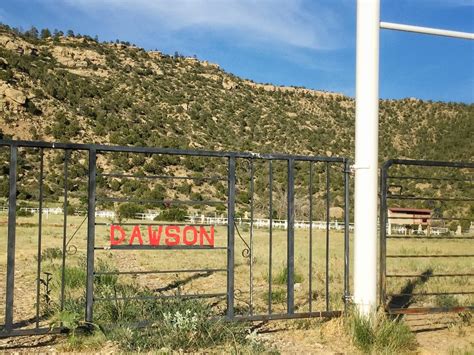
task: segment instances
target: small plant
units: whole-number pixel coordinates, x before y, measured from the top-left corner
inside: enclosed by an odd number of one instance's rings
[[[388,318],[386,314],[382,311],[377,313],[374,317],[363,316],[354,311],[348,316],[347,323],[347,329],[351,337],[353,344],[359,349],[365,353],[393,353],[413,349],[415,345],[415,337],[408,327],[400,318],[392,319]]]
[[[286,300],[286,291],[277,289],[278,290],[272,290],[271,295],[271,300],[272,304],[277,304],[284,303]],[[263,301],[267,303],[268,301],[269,295],[268,291],[264,293],[263,297]]]
[[[273,283],[280,285],[284,285],[287,284],[288,278],[288,268],[284,267],[277,273],[273,279]],[[303,282],[304,279],[302,274],[298,273],[296,269],[294,272],[294,283],[299,283]]]
[[[50,247],[52,248],[47,248],[42,251],[41,255],[41,259],[43,260],[47,260],[49,259],[51,261],[55,259],[58,259],[62,257],[62,252],[60,248],[54,247]]]
[[[473,314],[469,311],[466,311],[458,313],[458,315],[461,319],[463,325],[468,326],[470,326],[472,323]]]
[[[459,305],[458,299],[454,296],[452,295],[437,295],[435,299],[435,302],[438,307],[455,307]]]
[[[67,266],[65,269],[65,287],[72,289],[80,288],[85,286],[86,280],[86,272],[85,268],[80,267],[76,266]],[[62,273],[61,269],[57,269],[57,273],[56,278],[57,280],[61,280],[62,275],[60,274]]]
[[[18,207],[16,213],[17,216],[20,217],[30,217],[34,215],[32,211],[28,210]]]

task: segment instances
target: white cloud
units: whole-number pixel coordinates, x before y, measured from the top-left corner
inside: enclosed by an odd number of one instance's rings
[[[158,23],[163,31],[174,32],[186,30],[207,31],[223,35],[230,34],[240,40],[252,43],[259,42],[276,43],[296,47],[323,50],[334,49],[342,46],[343,22],[337,13],[328,7],[316,2],[309,4],[301,0],[60,0],[70,5],[84,11],[84,13],[93,12],[112,15],[119,21],[137,17],[149,23]]]

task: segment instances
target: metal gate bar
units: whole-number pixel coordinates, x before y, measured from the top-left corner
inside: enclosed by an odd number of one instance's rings
[[[38,227],[38,241],[37,256],[38,254],[37,263],[36,288],[36,328],[39,329],[40,311],[40,287],[41,265],[42,259],[41,255],[42,251],[42,224],[43,202],[43,189],[44,167],[44,149],[40,147],[40,165],[39,188],[39,204]]]
[[[64,308],[65,294],[65,288],[66,266],[66,257],[67,229],[67,225],[68,193],[68,172],[69,154],[69,150],[64,150],[64,168],[63,177],[64,181],[63,186],[64,191],[63,194],[63,229],[62,252],[62,260],[61,283],[60,308],[62,312]]]
[[[434,258],[439,259],[462,258],[473,258],[474,254],[469,253],[455,254],[436,254],[432,253],[414,254],[387,254],[387,240],[391,239],[406,240],[465,240],[474,239],[474,237],[464,236],[445,236],[417,235],[409,236],[387,233],[388,219],[388,200],[436,201],[465,202],[474,201],[474,198],[442,197],[435,196],[431,197],[426,196],[408,195],[403,194],[402,190],[396,194],[389,193],[389,180],[410,180],[472,182],[473,178],[453,177],[432,177],[425,175],[418,176],[408,175],[389,175],[389,169],[394,165],[415,167],[448,168],[456,170],[465,169],[474,169],[474,163],[466,162],[450,162],[395,159],[385,162],[381,170],[380,201],[380,276],[380,303],[386,307],[388,312],[394,314],[431,313],[452,311],[457,312],[464,310],[474,309],[474,305],[467,305],[460,307],[425,307],[403,308],[392,308],[387,305],[387,297],[411,296],[466,295],[474,294],[474,290],[460,291],[430,292],[398,292],[387,292],[387,279],[400,278],[422,279],[428,277],[456,277],[463,276],[470,277],[474,276],[474,272],[458,273],[444,273],[438,274],[432,273],[428,275],[408,273],[395,273],[387,274],[386,259],[413,259]],[[460,217],[442,217],[430,215],[427,219],[431,221],[458,221],[471,219]],[[408,220],[413,220],[413,217],[397,217],[396,219],[407,219],[407,224],[410,224]],[[393,185],[399,188],[404,188],[400,185]]]
[[[330,238],[329,240],[330,232],[330,166],[328,162],[326,162],[326,245],[325,268],[326,272],[325,279],[325,293],[326,311],[329,311],[330,306],[329,293],[329,256]]]
[[[312,312],[312,305],[313,293],[312,289],[313,267],[313,235],[312,231],[313,227],[312,223],[313,215],[313,164],[314,163],[310,162],[309,169],[309,192],[308,190],[309,196],[309,273],[308,298],[308,302],[309,312]]]
[[[234,316],[234,296],[235,286],[234,275],[235,257],[234,253],[235,245],[235,223],[234,219],[235,213],[235,205],[236,165],[235,157],[228,157],[228,195],[227,216],[228,220],[227,227],[227,285],[227,309],[226,314],[228,319],[232,319]]]
[[[12,331],[13,327],[13,313],[14,291],[15,256],[16,226],[16,204],[17,182],[17,166],[18,156],[17,158],[18,148],[16,144],[12,144],[10,147],[9,183],[9,197],[8,201],[9,205],[8,214],[8,235],[7,258],[7,271],[6,294],[5,326],[7,332]]]
[[[269,259],[268,264],[269,262],[268,279],[268,314],[271,315],[272,313],[272,270],[273,238],[273,172],[272,159],[269,162]]]
[[[295,219],[294,200],[294,159],[288,159],[288,176],[287,199],[287,219],[288,223],[287,230],[287,314],[294,314],[294,223]]]

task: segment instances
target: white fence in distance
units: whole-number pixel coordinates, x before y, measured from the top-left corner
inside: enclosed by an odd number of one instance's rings
[[[190,215],[186,217],[186,222],[194,224],[227,225],[227,217],[223,217],[199,215]],[[136,219],[152,221],[159,215],[159,211],[148,211],[147,213],[136,213]],[[115,219],[116,215],[115,211],[107,210],[97,210],[95,213],[96,218],[106,218],[111,220]],[[258,218],[253,218],[253,224],[254,228],[270,228],[270,219]],[[329,222],[329,230],[344,231],[344,224],[342,220],[333,220]],[[54,207],[52,208],[43,208],[43,215],[63,215],[63,208],[59,207]],[[281,219],[272,219],[272,229],[287,229],[287,220]],[[430,235],[442,235],[451,234],[449,229],[445,227],[432,227]],[[295,221],[294,229],[310,229],[310,222],[307,220]],[[327,221],[312,221],[312,225],[313,229],[325,230],[327,227]],[[240,226],[251,226],[251,219],[247,218],[235,218],[235,223]],[[392,226],[392,232],[403,234],[408,233],[403,226]],[[39,214],[39,208],[25,207],[21,207],[20,210],[34,214]],[[6,206],[0,206],[0,213],[8,213],[8,207]],[[465,233],[474,233],[474,222],[472,222],[469,231],[462,231]],[[85,216],[86,211],[77,210],[74,215]],[[354,225],[350,222],[348,230],[353,231]]]

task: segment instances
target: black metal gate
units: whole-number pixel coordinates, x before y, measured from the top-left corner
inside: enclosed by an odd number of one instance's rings
[[[144,278],[161,283],[147,298],[192,298],[213,299],[216,305],[222,305],[221,315],[230,320],[265,320],[339,315],[344,309],[349,295],[349,161],[344,158],[188,150],[0,140],[3,160],[3,190],[7,193],[6,244],[1,277],[5,276],[4,323],[0,329],[0,336],[39,334],[64,330],[62,325],[49,326],[45,303],[56,302],[59,311],[64,310],[76,286],[72,272],[81,273],[80,267],[68,265],[73,259],[85,268],[84,322],[94,323],[94,306],[99,302],[123,300],[139,302],[143,297],[120,295],[106,296],[94,294],[95,286],[103,276]],[[185,211],[195,213],[182,221],[181,225],[200,227],[216,226],[216,244],[211,247],[199,245],[132,245],[132,237],[128,245],[111,245],[106,237],[107,228],[119,223],[124,229],[133,226],[155,228],[166,224],[143,207],[160,210],[161,215],[168,214],[172,220]],[[102,254],[118,263],[115,269],[104,269],[98,261]],[[35,247],[34,260],[26,261],[22,255],[31,246]],[[163,275],[174,275],[161,281],[153,278]],[[144,269],[139,265],[150,264],[156,268]],[[153,250],[160,252],[161,257],[150,256]],[[194,262],[199,253],[203,266]],[[75,209],[73,202],[84,207]],[[58,210],[59,216],[49,215]],[[23,216],[33,211],[33,216]]]
[[[449,311],[459,312],[474,308],[474,242],[474,163],[407,160],[388,160],[382,167],[381,176],[381,201],[380,224],[381,239],[380,248],[380,301],[390,313],[397,314],[442,312]]]

